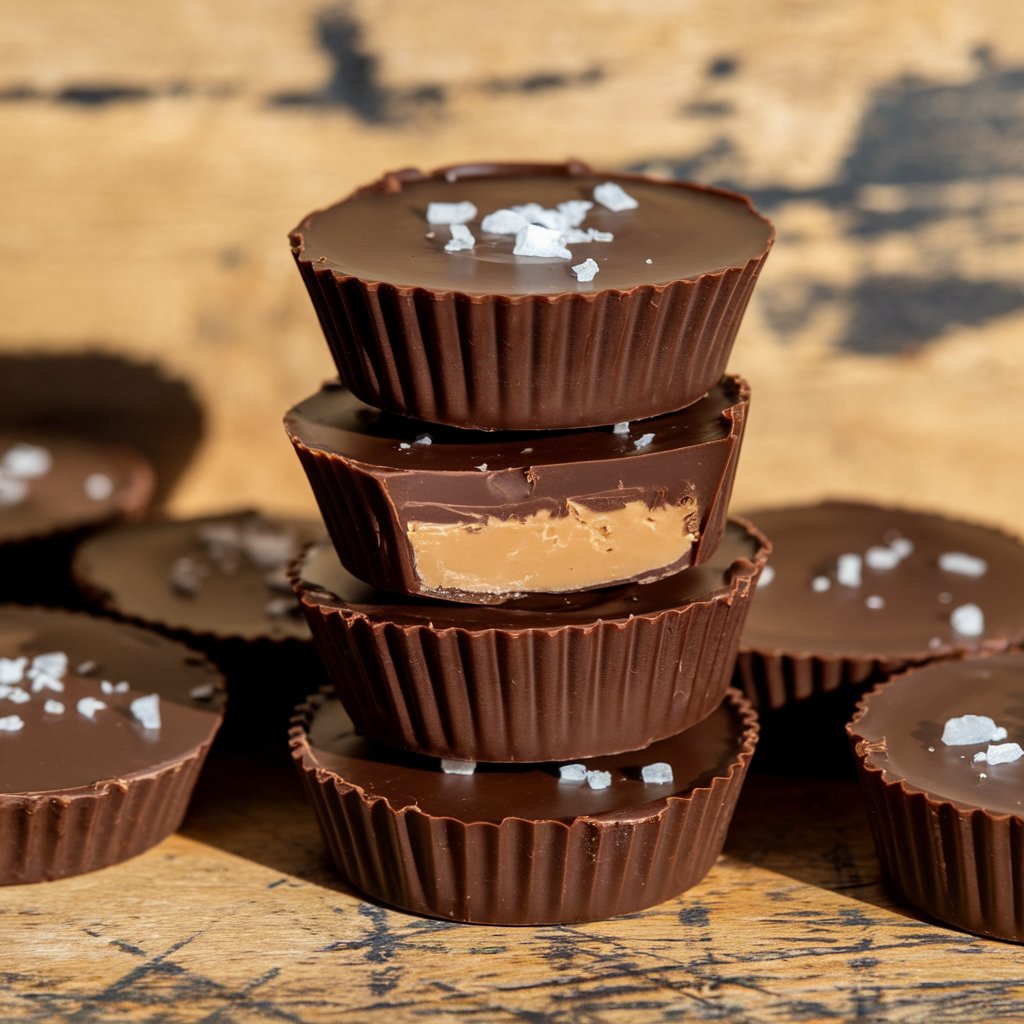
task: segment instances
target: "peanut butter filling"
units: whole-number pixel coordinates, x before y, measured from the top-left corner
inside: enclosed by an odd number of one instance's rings
[[[617,509],[596,511],[570,499],[567,515],[554,515],[546,509],[525,518],[501,519],[489,515],[473,522],[452,523],[408,522],[407,534],[414,556],[416,571],[423,586],[435,592],[451,590],[492,594],[511,594],[535,591],[560,592],[588,589],[630,579],[637,579],[684,559],[696,539],[697,505],[692,497],[680,504],[651,508],[642,500],[631,501]]]

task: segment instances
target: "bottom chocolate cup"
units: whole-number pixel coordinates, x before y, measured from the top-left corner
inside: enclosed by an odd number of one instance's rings
[[[118,863],[154,845],[179,827],[200,770],[223,717],[223,679],[205,659],[181,645],[144,630],[79,613],[7,605],[0,608],[0,852],[0,886],[64,878]]]
[[[609,772],[608,788],[593,788],[589,781],[562,781],[559,764],[479,765],[473,774],[448,774],[435,759],[390,749],[357,735],[337,700],[322,693],[298,708],[291,732],[292,754],[316,811],[330,853],[343,876],[370,897],[414,913],[472,923],[535,925],[597,920],[637,911],[668,900],[701,881],[719,856],[759,731],[752,706],[738,691],[730,690],[719,709],[688,731],[639,751],[586,760],[588,772]],[[643,782],[641,770],[657,763],[671,764],[673,782]]]
[[[910,672],[876,688],[863,699],[848,730],[861,779],[875,846],[887,881],[896,894],[927,915],[952,926],[989,937],[1024,943],[1024,758],[1001,763],[991,749],[1009,743],[1024,744],[1024,653],[1011,653],[936,664]],[[1007,734],[975,743],[950,745],[943,741],[947,721],[967,715],[987,717]]]

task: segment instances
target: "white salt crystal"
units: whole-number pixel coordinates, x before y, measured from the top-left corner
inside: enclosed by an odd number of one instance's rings
[[[65,711],[65,706],[61,701],[54,699],[47,699],[44,703],[44,713],[52,715],[62,715]]]
[[[986,751],[982,751],[974,754],[973,759],[972,759],[974,763],[987,762],[988,756]]]
[[[998,727],[991,717],[980,715],[973,715],[969,714],[948,719],[945,723],[941,739],[946,746],[955,746],[987,743],[998,738]]]
[[[649,446],[654,439],[655,435],[653,432],[648,432],[643,434],[634,441],[634,447],[638,450]]]
[[[15,704],[20,704],[28,702],[31,698],[29,692],[17,686],[8,686],[4,688],[4,698]]]
[[[580,763],[573,763],[560,766],[559,771],[559,782],[582,782],[586,780],[587,774],[587,770],[584,764]]]
[[[890,570],[898,566],[902,557],[890,547],[872,546],[865,553],[864,560],[868,567],[877,570]]]
[[[428,434],[424,433],[416,437],[414,443],[418,445],[428,446],[432,444],[432,437]]]
[[[563,212],[557,209],[541,208],[532,219],[533,223],[558,232],[561,234],[572,228],[569,217]]]
[[[242,548],[250,561],[259,568],[266,570],[278,568],[287,564],[295,554],[296,542],[292,532],[262,527],[247,529],[241,536]]]
[[[24,721],[20,716],[16,715],[0,716],[0,732],[16,732],[21,730],[24,726]]]
[[[645,263],[649,265],[653,264],[653,259],[649,258],[645,258]]]
[[[897,535],[889,542],[890,550],[894,551],[900,558],[901,560],[907,558],[914,550],[914,543],[907,538]]]
[[[102,680],[100,684],[101,692],[107,695],[117,693],[128,692],[130,687],[127,681],[121,681],[116,684],[106,680]]]
[[[767,564],[762,570],[758,580],[757,587],[760,588],[768,585],[775,579],[775,571],[773,567]]]
[[[511,209],[499,209],[485,216],[480,225],[482,232],[503,235],[515,235],[530,223],[522,214]]]
[[[53,461],[52,456],[46,448],[29,444],[16,444],[5,452],[2,461],[2,465],[5,472],[11,476],[20,479],[34,479],[42,476],[49,472],[52,467]]]
[[[650,784],[666,784],[673,782],[673,770],[670,764],[665,762],[655,762],[642,767],[641,772],[642,782]]]
[[[207,569],[191,556],[186,555],[178,558],[173,562],[168,574],[168,582],[172,590],[184,596],[193,597],[200,592]]]
[[[44,672],[39,671],[32,678],[32,684],[31,689],[33,693],[37,693],[44,689],[59,692],[63,692],[65,688],[63,681]]]
[[[993,765],[1013,763],[1020,759],[1024,754],[1024,750],[1016,741],[994,745],[989,745],[986,752],[986,760],[989,765]]]
[[[575,228],[582,224],[593,205],[592,202],[584,200],[569,200],[561,202],[557,206],[558,210],[565,216],[568,227]]]
[[[849,587],[859,587],[862,579],[862,562],[860,554],[850,553],[839,555],[837,562],[836,578],[841,585]]]
[[[528,454],[532,453],[534,449],[531,447],[526,447],[521,450],[521,454]]]
[[[939,567],[944,571],[974,578],[982,577],[987,572],[987,563],[984,559],[962,552],[943,552],[938,557]]]
[[[560,231],[564,244],[568,245],[583,244],[590,243],[591,239],[589,230],[577,228],[566,228]]]
[[[995,742],[1001,741],[1006,739],[1008,734],[1006,728],[997,726],[992,735],[991,740]]]
[[[473,775],[476,769],[477,762],[472,760],[464,760],[448,758],[441,758],[441,769],[445,774],[466,776]]]
[[[985,626],[983,613],[979,606],[973,603],[969,603],[954,608],[950,615],[949,620],[953,630],[961,636],[970,637],[977,637],[983,635]]]
[[[565,259],[571,259],[572,253],[564,246],[561,234],[557,231],[546,228],[533,224],[529,224],[517,233],[513,254],[515,255]]]
[[[593,280],[600,268],[596,261],[591,258],[587,258],[586,260],[579,264],[572,266],[572,269],[576,276],[578,281],[585,283]]]
[[[98,502],[107,500],[114,493],[114,481],[105,473],[93,473],[86,477],[83,487],[87,497]]]
[[[827,591],[831,588],[831,580],[825,576],[815,576],[811,582],[811,587],[813,591],[819,593]]]
[[[28,493],[28,486],[24,481],[8,476],[0,471],[0,507],[12,507],[23,501]]]
[[[475,247],[475,238],[466,226],[460,224],[454,224],[450,226],[451,237],[444,247],[445,252],[453,253],[470,250]]]
[[[209,551],[237,550],[242,544],[241,530],[234,523],[224,522],[222,523],[208,523],[200,527],[197,532],[201,544]]]
[[[97,667],[97,663],[92,660],[87,660],[82,662],[75,668],[75,672],[79,675],[90,675]]]
[[[942,647],[943,643],[942,639],[938,636],[929,638],[929,648],[934,650]]]
[[[593,228],[588,229],[589,241],[604,243],[608,243],[614,240],[614,233],[600,230]],[[647,262],[650,263],[649,259]]]
[[[462,225],[474,219],[477,214],[477,207],[471,202],[465,201],[451,203],[447,202],[432,202],[428,204],[426,215],[428,223],[435,225]]]
[[[68,663],[68,655],[62,651],[41,653],[33,658],[31,666],[27,673],[31,677],[38,673],[43,673],[54,678],[61,678],[67,673]]]
[[[22,681],[24,674],[27,661],[27,657],[12,658],[0,657],[0,684],[18,683]]]
[[[93,721],[97,712],[106,708],[108,706],[103,701],[91,696],[82,697],[76,705],[77,712]]]
[[[412,445],[406,442],[399,442],[399,448],[404,450],[407,449],[411,449]]]
[[[192,687],[189,694],[191,699],[201,701],[208,701],[212,699],[216,691],[214,684],[210,683],[203,683]]]
[[[158,730],[161,726],[160,699],[158,694],[155,693],[136,698],[130,704],[130,709],[133,715],[146,730]]]
[[[613,212],[618,212],[638,208],[639,202],[624,191],[621,186],[613,182],[607,182],[594,187],[593,193],[594,199],[602,205]]]
[[[475,465],[474,468],[481,472],[486,472],[488,468],[488,464],[485,462],[478,465]]]
[[[870,595],[865,598],[865,605],[870,609],[877,610],[885,607],[885,599],[878,595]]]
[[[629,431],[629,421],[622,421],[615,424],[612,429],[614,434],[619,435],[628,435]]]
[[[586,781],[588,786],[594,790],[602,790],[610,787],[611,783],[611,773],[607,771],[589,770],[586,774]]]

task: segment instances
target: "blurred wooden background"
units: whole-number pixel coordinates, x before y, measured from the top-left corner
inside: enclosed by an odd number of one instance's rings
[[[1024,404],[1015,392],[1024,372],[1024,23],[1000,0],[820,4],[802,0],[587,1],[493,4],[308,0],[162,4],[5,1],[0,47],[0,174],[6,210],[0,224],[0,347],[74,352],[88,346],[154,359],[191,382],[208,411],[207,440],[174,497],[174,509],[187,513],[246,502],[299,511],[313,504],[280,425],[281,414],[333,371],[312,310],[289,255],[285,233],[306,213],[390,168],[489,158],[583,158],[598,166],[644,168],[747,189],[777,224],[780,234],[734,352],[732,367],[752,380],[755,403],[736,495],[737,507],[841,492],[945,509],[1024,530],[1019,460]]]

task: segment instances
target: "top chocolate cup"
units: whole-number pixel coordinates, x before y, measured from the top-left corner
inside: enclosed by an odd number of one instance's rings
[[[390,173],[333,206],[309,215],[291,234],[292,251],[312,299],[343,383],[365,402],[388,411],[446,425],[478,429],[555,429],[597,426],[665,414],[695,402],[721,379],[748,299],[774,238],[774,228],[744,196],[728,191],[634,175],[597,172],[582,163],[561,164],[480,164],[446,167],[426,174],[413,168]],[[593,201],[580,227],[613,234],[612,241],[570,242],[571,259],[513,255],[514,236],[483,232],[480,220],[495,210],[532,202],[549,209],[570,200]],[[427,204],[471,202],[478,212],[466,225],[476,241],[472,249],[447,253],[451,229],[426,221]],[[616,212],[593,200],[594,188],[608,181],[619,184],[638,205]],[[580,282],[571,268],[589,258],[599,265],[593,282]]]

